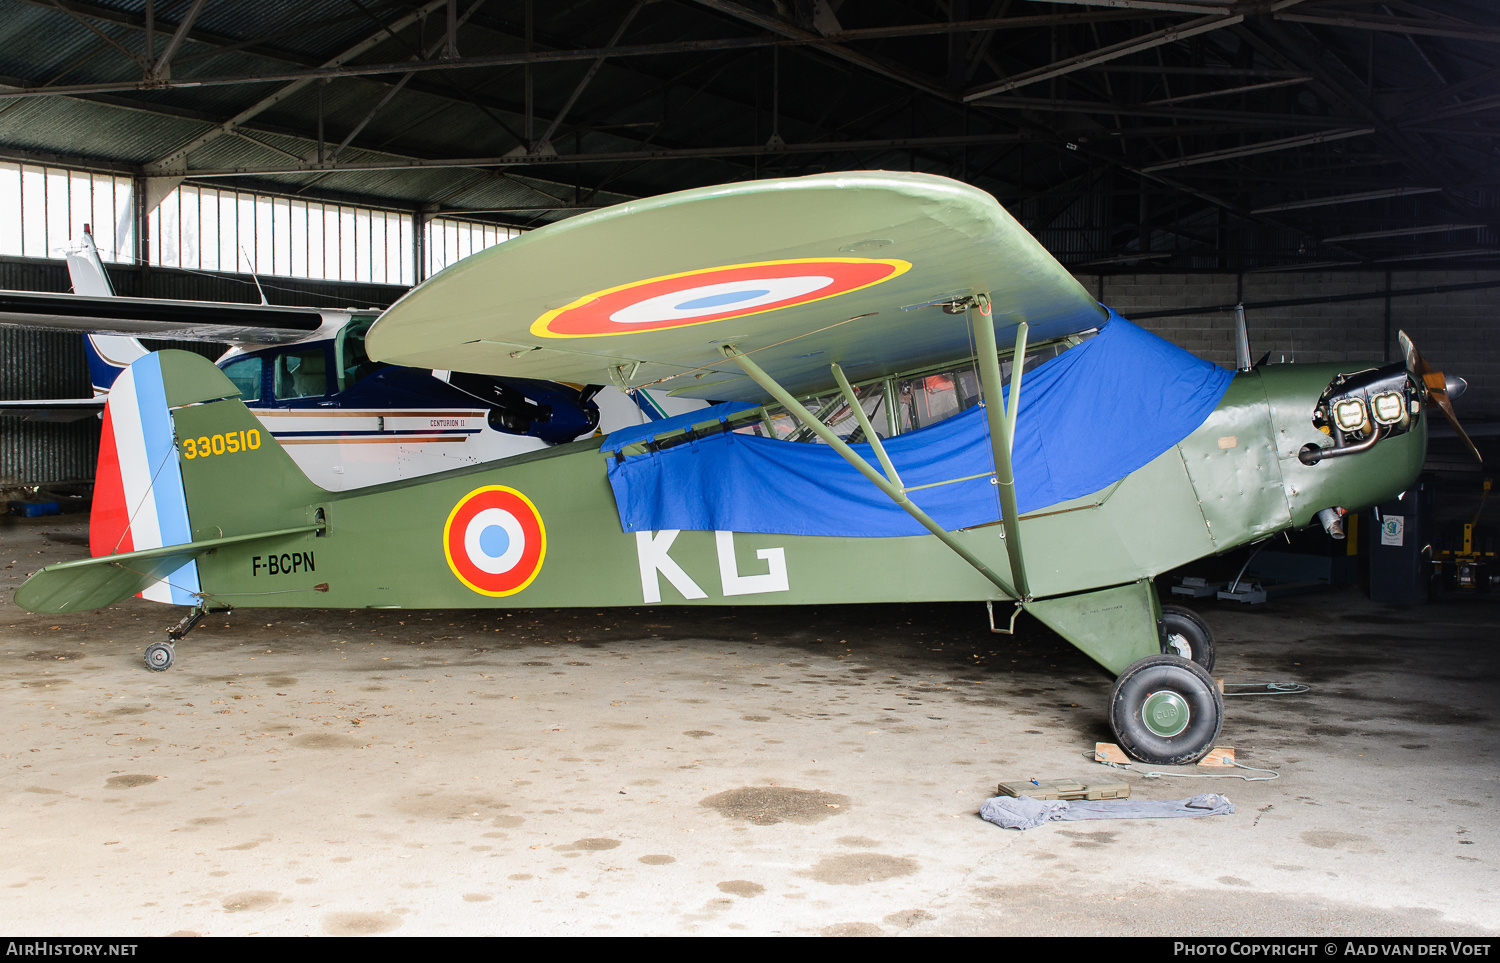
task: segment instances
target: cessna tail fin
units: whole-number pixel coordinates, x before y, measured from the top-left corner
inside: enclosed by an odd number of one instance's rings
[[[195,559],[223,544],[316,529],[307,507],[323,495],[238,398],[238,389],[212,363],[190,352],[170,350],[148,354],[125,369],[116,380],[105,409],[90,528],[91,560],[46,567],[16,592],[16,603],[32,611],[59,612],[101,607],[136,594],[151,600],[193,606],[204,600]]]
[[[132,363],[146,355],[147,351],[136,338],[122,336],[85,334],[85,347],[93,390],[96,396],[107,393],[118,375]],[[98,253],[88,225],[84,225],[83,235],[64,253],[74,294],[101,297],[114,297],[115,293]]]

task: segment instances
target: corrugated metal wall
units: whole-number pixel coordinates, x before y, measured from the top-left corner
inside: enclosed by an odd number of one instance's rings
[[[100,424],[97,418],[62,424],[22,421],[15,418],[0,418],[0,487],[92,480],[97,456]],[[0,327],[0,399],[21,400],[88,397],[91,393],[82,336]],[[191,300],[259,302],[259,294],[250,278],[212,276],[173,270],[110,267],[111,282],[118,294]],[[261,282],[271,303],[327,307],[382,307],[394,301],[406,289],[394,286],[266,278]],[[0,257],[0,289],[66,292],[71,289],[66,268],[60,261]],[[148,347],[179,347],[217,358],[224,346],[184,342],[148,342]]]

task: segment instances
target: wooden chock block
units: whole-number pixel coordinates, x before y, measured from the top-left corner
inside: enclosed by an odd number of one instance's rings
[[[1196,764],[1201,767],[1231,767],[1235,765],[1235,750],[1231,747],[1220,747],[1216,746],[1211,752]]]
[[[1110,743],[1098,742],[1095,747],[1094,754],[1094,762],[1111,763],[1119,765],[1130,765],[1131,761],[1118,745]]]

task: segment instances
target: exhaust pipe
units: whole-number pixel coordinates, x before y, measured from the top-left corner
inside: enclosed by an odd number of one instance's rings
[[[1341,508],[1334,507],[1324,509],[1318,512],[1315,517],[1330,537],[1336,540],[1343,540],[1346,536],[1344,518],[1346,511]]]

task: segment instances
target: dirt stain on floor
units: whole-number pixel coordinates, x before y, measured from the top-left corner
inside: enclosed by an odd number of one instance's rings
[[[708,797],[701,801],[700,805],[718,812],[727,818],[746,820],[756,825],[770,825],[784,821],[805,824],[813,823],[844,811],[850,803],[847,796],[821,791],[772,786],[745,786]]]
[[[328,914],[323,920],[323,928],[326,933],[337,936],[351,936],[374,935],[394,930],[401,925],[401,918],[394,913],[368,913],[341,912]]]
[[[765,892],[765,887],[761,884],[746,880],[730,880],[717,883],[717,887],[720,891],[744,898],[750,898],[760,895]]]
[[[106,781],[106,787],[110,789],[128,789],[156,782],[160,777],[155,775],[141,774],[125,774],[109,777]]]
[[[812,867],[808,874],[814,879],[823,883],[853,885],[884,881],[914,874],[920,866],[914,859],[871,853],[835,854],[825,857]]]
[[[614,849],[621,845],[619,840],[604,838],[583,838],[568,844],[563,844],[554,848],[558,851],[602,851]]]
[[[349,736],[331,733],[316,733],[293,737],[291,744],[299,748],[320,749],[338,749],[363,748],[366,744]]]
[[[248,891],[224,897],[221,904],[226,912],[240,912],[262,910],[276,903],[280,897],[280,893],[269,891]]]

